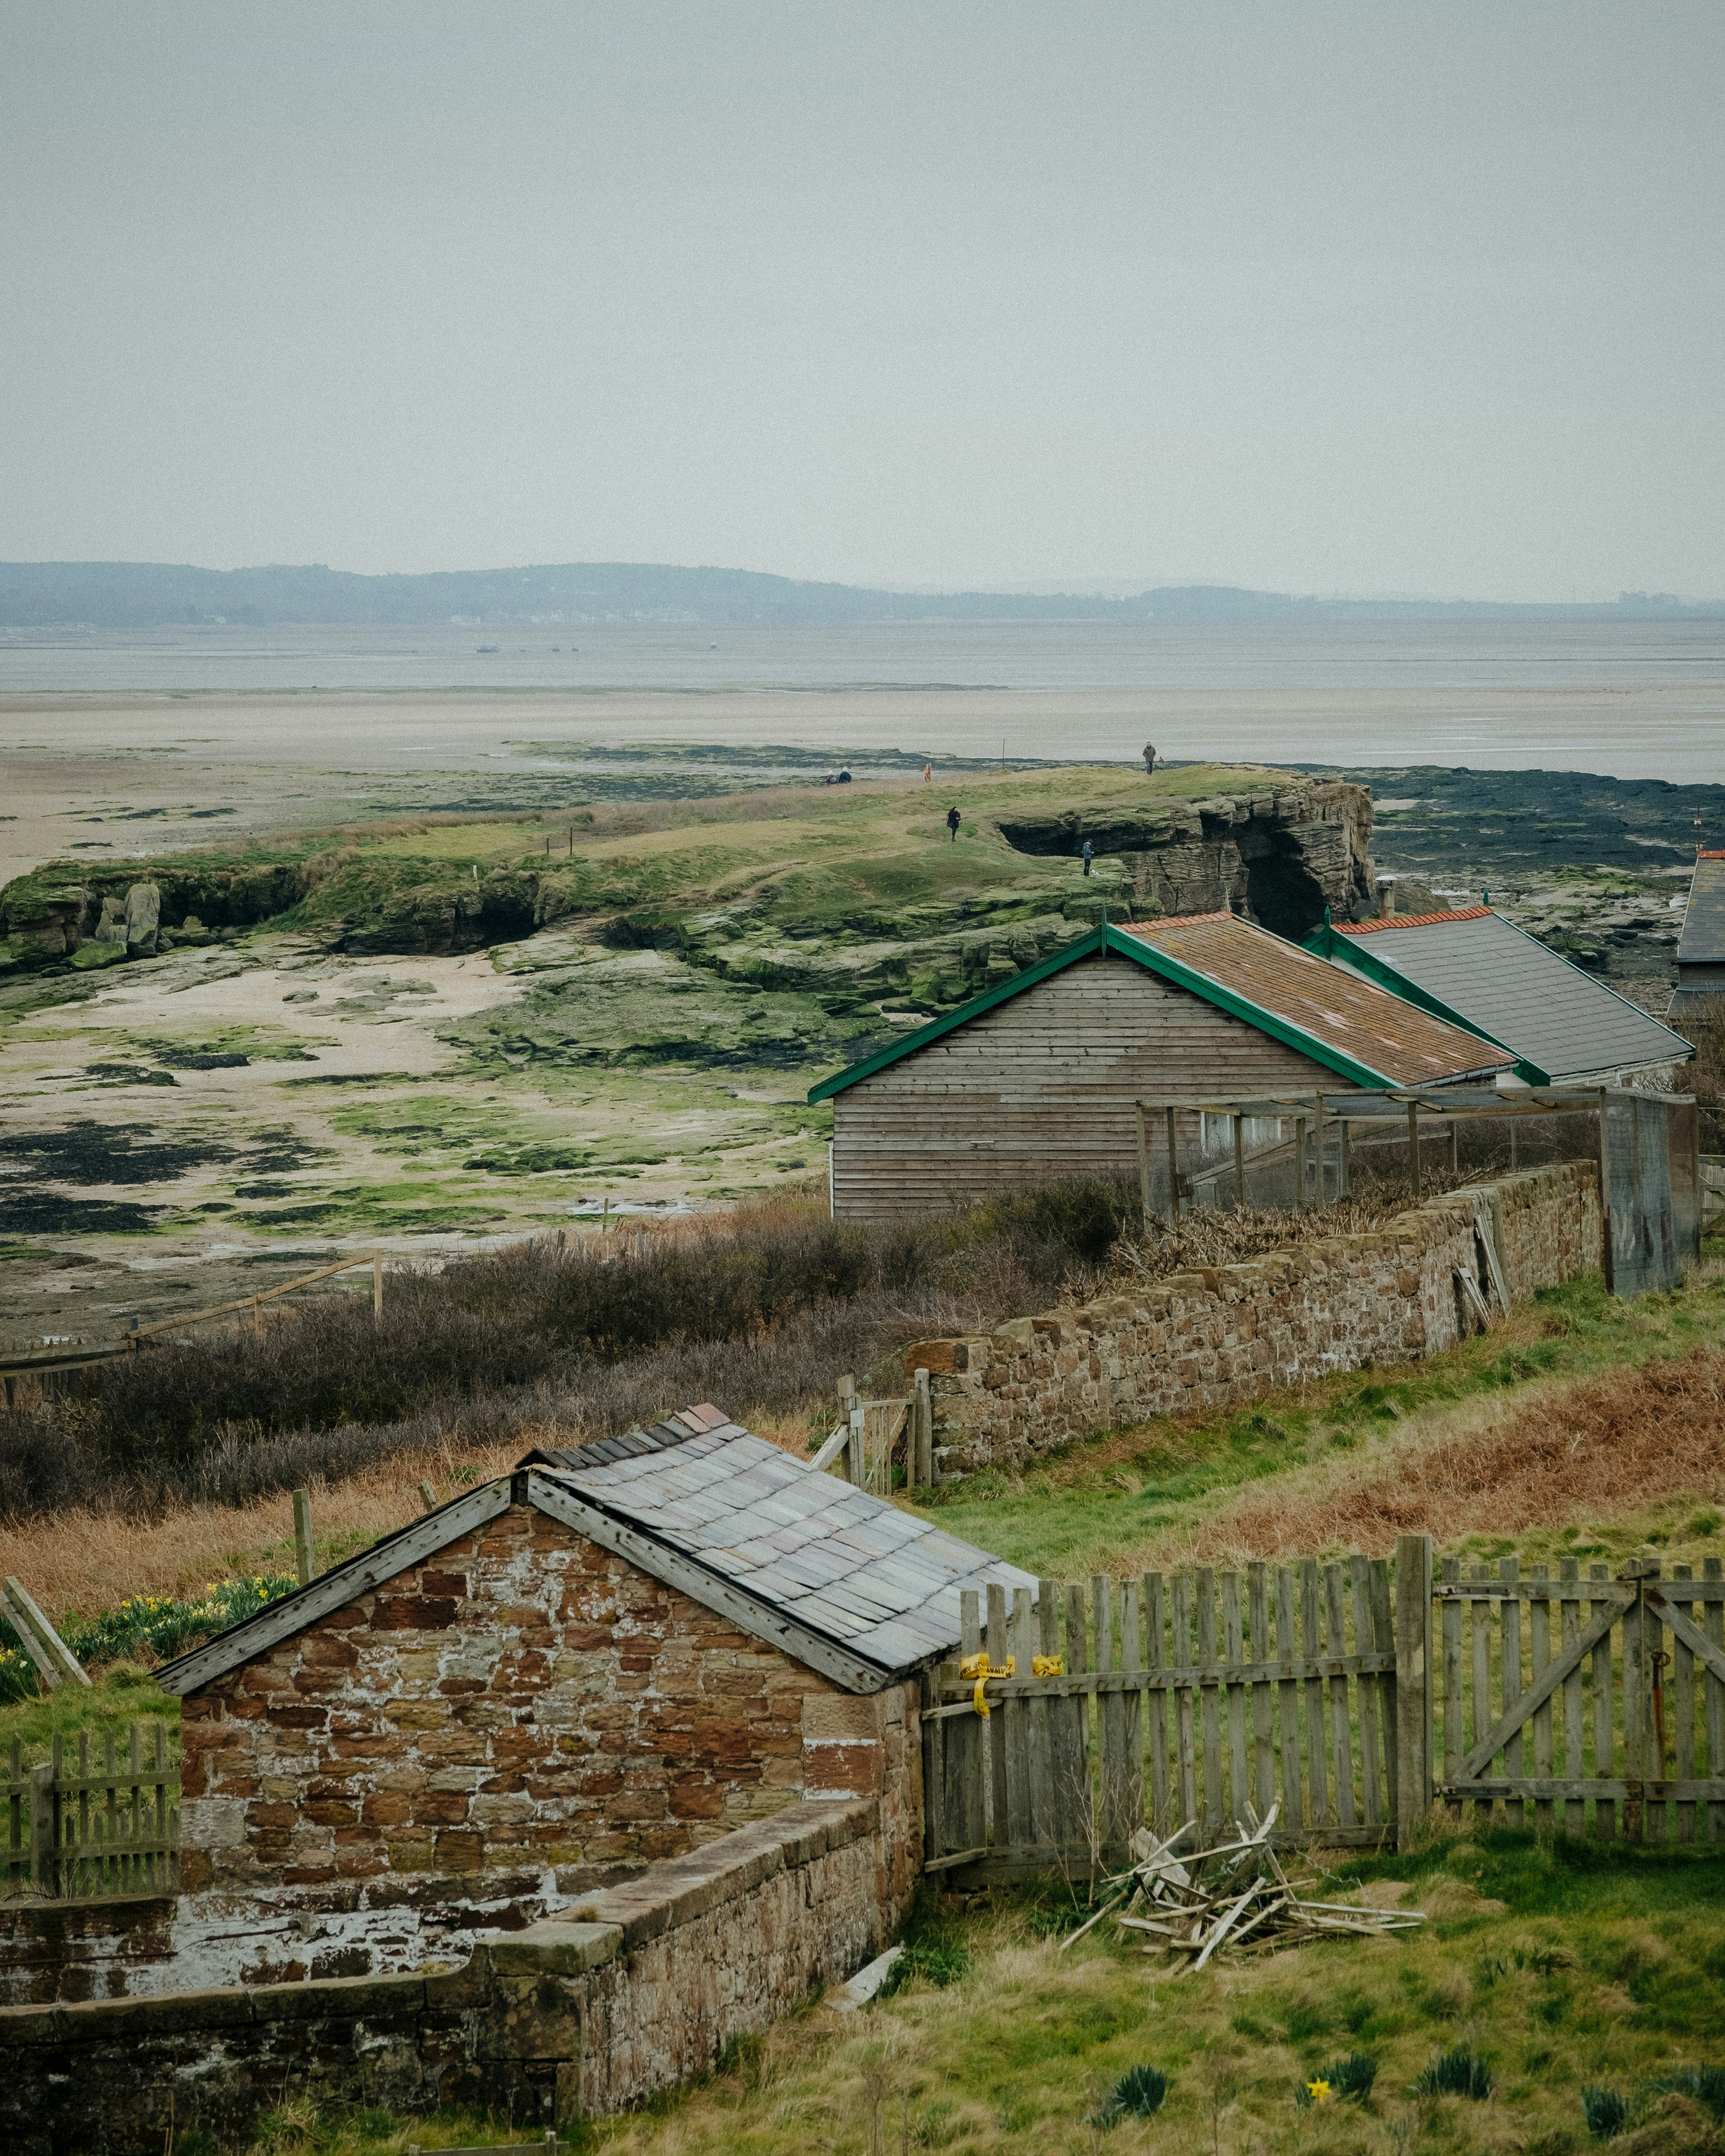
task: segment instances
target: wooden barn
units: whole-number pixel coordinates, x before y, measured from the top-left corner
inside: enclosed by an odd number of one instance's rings
[[[1068,1177],[1137,1173],[1139,1100],[1220,1101],[1491,1081],[1512,1070],[1517,1058],[1489,1041],[1230,913],[1214,913],[1095,929],[995,988],[811,1089],[809,1101],[834,1101],[831,1189],[835,1218],[876,1220],[973,1202],[1002,1187]],[[1178,1118],[1183,1177],[1231,1142],[1224,1118],[1194,1110]]]

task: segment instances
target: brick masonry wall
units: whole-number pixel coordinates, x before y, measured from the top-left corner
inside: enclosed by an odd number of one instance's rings
[[[841,1979],[879,1949],[905,1914],[911,1882],[889,1807],[868,1796],[797,1804],[589,1899],[572,1913],[485,1941],[461,1969],[186,1991],[147,1998],[0,2008],[0,2143],[11,2156],[157,2156],[172,2128],[243,2140],[259,2112],[303,2095],[321,2104],[379,2104],[410,2113],[460,2102],[530,2133],[626,2108],[658,2089],[710,2067],[732,2037],[757,2032],[820,1984]]]
[[[1454,1278],[1458,1266],[1483,1278],[1471,1196],[1453,1192],[1409,1210],[1377,1232],[1326,1239],[1245,1264],[1175,1276],[1138,1293],[1011,1322],[990,1336],[927,1340],[904,1351],[906,1369],[928,1368],[934,1395],[937,1465],[945,1476],[963,1476],[990,1466],[1020,1468],[1071,1440],[1115,1426],[1245,1401],[1328,1371],[1423,1359],[1456,1342],[1466,1322]],[[1583,1162],[1526,1170],[1485,1187],[1512,1299],[1599,1267],[1601,1255],[1597,1169]]]
[[[119,1952],[85,1954],[85,1996],[240,1980],[266,1984],[411,1968],[427,1953],[465,1953],[482,1930],[526,1925],[656,1861],[682,1855],[809,1796],[876,1795],[907,1846],[919,1835],[921,1756],[914,1687],[858,1698],[529,1506],[521,1505],[184,1700],[182,1886],[170,1959],[149,1965]],[[40,1966],[27,1979],[0,1937],[0,1998],[39,1996]]]

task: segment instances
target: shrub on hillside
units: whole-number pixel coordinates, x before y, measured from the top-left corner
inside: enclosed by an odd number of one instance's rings
[[[74,1393],[0,1415],[0,1515],[184,1498],[234,1502],[321,1476],[341,1476],[389,1455],[554,1426],[565,1442],[627,1426],[692,1399],[716,1399],[738,1410],[797,1414],[829,1397],[836,1372],[866,1372],[911,1339],[976,1327],[1096,1286],[1088,1254],[1106,1251],[1124,1206],[1123,1186],[1081,1183],[1013,1194],[986,1207],[876,1228],[834,1223],[809,1208],[775,1207],[650,1232],[534,1241],[429,1271],[393,1276],[381,1324],[362,1299],[332,1295],[292,1305],[264,1332],[202,1332],[151,1354],[93,1368]]]

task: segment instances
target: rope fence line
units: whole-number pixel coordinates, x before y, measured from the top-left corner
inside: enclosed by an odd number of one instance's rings
[[[188,1327],[250,1309],[257,1331],[263,1331],[263,1305],[336,1275],[367,1267],[372,1271],[373,1320],[382,1319],[383,1251],[378,1250],[344,1259],[280,1285],[196,1312],[136,1327],[118,1340],[82,1347],[69,1353],[51,1348],[0,1354],[0,1371],[6,1373],[8,1405],[12,1404],[12,1385],[18,1376],[73,1369],[140,1351],[141,1344],[156,1336],[182,1332]]]

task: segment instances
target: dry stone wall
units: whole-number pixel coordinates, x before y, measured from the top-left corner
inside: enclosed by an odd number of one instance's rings
[[[0,2008],[0,2143],[11,2156],[157,2156],[173,2134],[194,2131],[242,2141],[260,2112],[301,2096],[320,2105],[366,2104],[413,2113],[459,2103],[531,2133],[628,2108],[658,2089],[711,2067],[732,2038],[757,2032],[820,1984],[842,1979],[880,1948],[908,1908],[910,1877],[891,1805],[870,1796],[795,1804],[550,1921],[483,1941],[465,1966],[271,1985],[233,1985],[141,1998]]]
[[[1018,1470],[1073,1439],[1122,1424],[1234,1404],[1336,1370],[1421,1359],[1455,1344],[1469,1322],[1455,1280],[1458,1268],[1486,1281],[1472,1194],[1458,1191],[1410,1209],[1378,1231],[1318,1240],[1245,1264],[1174,1276],[1137,1293],[1010,1322],[992,1335],[927,1340],[904,1351],[906,1369],[928,1368],[934,1397],[937,1466],[948,1477],[995,1466]],[[1592,1163],[1571,1163],[1514,1173],[1482,1188],[1507,1286],[1514,1301],[1598,1267],[1601,1254],[1597,1170]]]

